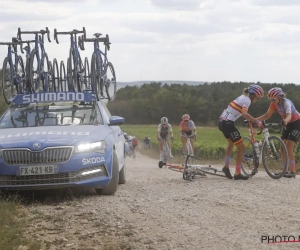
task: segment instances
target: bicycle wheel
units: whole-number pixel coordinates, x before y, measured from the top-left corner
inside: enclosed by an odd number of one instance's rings
[[[60,86],[59,80],[60,82],[59,73],[57,60],[55,57],[53,60],[53,66],[52,66],[50,74],[51,76],[49,79],[49,89],[48,91],[58,92],[60,88],[59,84]]]
[[[71,47],[69,54],[68,62],[67,67],[67,73],[68,77],[69,87],[72,87],[72,91],[77,92],[79,91],[78,82],[77,67],[76,63],[77,64],[74,50]]]
[[[34,48],[31,52],[30,57],[30,70],[29,68],[30,76],[30,84],[32,87],[33,92],[34,92],[38,93],[42,87],[43,90],[43,87],[40,81],[41,81],[40,67],[38,57],[37,51]]]
[[[288,168],[288,155],[286,147],[283,141],[279,137],[275,136],[270,136],[268,139],[268,143],[266,140],[263,146],[262,153],[262,161],[265,169],[267,173],[270,177],[274,179],[278,179],[280,178],[287,172]]]
[[[84,91],[90,91],[91,89],[91,78],[89,64],[88,59],[89,58],[85,57],[84,68],[83,83],[82,81],[81,90]]]
[[[24,64],[23,60],[21,56],[18,56],[17,63],[15,66],[15,85],[17,93],[23,93],[23,86],[25,77],[25,73]]]
[[[26,55],[26,59],[25,72],[25,77],[23,85],[23,93],[32,93],[34,92],[30,81],[30,55]]]
[[[114,68],[112,63],[110,62],[108,62],[108,63],[103,74],[103,77],[106,94],[109,101],[111,102],[115,99],[116,93],[116,87],[117,83],[116,80],[116,76]]]
[[[54,91],[54,86],[52,86],[53,82],[51,72],[52,64],[49,60],[48,56],[45,52],[44,58],[42,58],[41,63],[40,69],[41,75],[41,79],[43,91]]]
[[[96,94],[97,101],[98,99],[99,101],[102,94],[101,91],[98,90],[102,89],[100,87],[100,75],[99,68],[100,70],[99,64],[99,60],[97,60],[97,56],[96,53],[93,53],[91,63],[91,76],[92,92]]]
[[[167,163],[170,155],[170,151],[167,141],[165,140],[163,148],[163,162],[166,163]]]
[[[194,156],[192,146],[190,141],[188,140],[186,144],[187,155],[192,156],[188,158],[188,164],[191,165],[193,164],[194,160]]]
[[[4,60],[3,64],[2,73],[2,90],[6,103],[9,104],[11,103],[11,98],[16,94],[16,90],[14,85],[13,72],[13,67],[11,62],[9,58],[7,56]]]
[[[259,165],[258,157],[257,157],[254,146],[249,137],[245,136],[244,138],[243,136],[243,141],[245,148],[242,165],[241,164],[241,168],[245,176],[250,177],[251,177],[255,174],[257,169]]]
[[[63,59],[60,63],[60,67],[59,82],[59,86],[58,91],[63,91],[67,92],[68,90],[68,82],[67,82],[68,80],[66,75],[66,71]]]

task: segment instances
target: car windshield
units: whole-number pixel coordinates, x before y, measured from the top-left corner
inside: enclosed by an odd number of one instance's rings
[[[90,103],[68,102],[58,102],[56,103],[46,103],[19,105],[12,105],[5,113],[0,121],[0,128],[12,128],[29,127],[52,126],[82,125],[89,125],[102,124],[102,120],[96,102]]]

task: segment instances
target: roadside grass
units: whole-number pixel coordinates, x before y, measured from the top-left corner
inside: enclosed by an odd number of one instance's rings
[[[31,250],[36,250],[41,248],[39,242],[31,240],[30,237],[26,237],[26,227],[24,215],[22,212],[21,198],[16,195],[7,196],[4,194],[0,193],[0,250],[17,249],[21,246],[27,246]]]

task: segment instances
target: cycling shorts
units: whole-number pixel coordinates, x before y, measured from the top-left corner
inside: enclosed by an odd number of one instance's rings
[[[218,125],[220,132],[221,130],[223,134],[226,139],[232,141],[235,145],[243,141],[242,140],[240,133],[235,126],[234,121],[227,120],[220,120]]]
[[[300,119],[299,119],[295,121],[287,124],[285,129],[282,130],[281,140],[289,140],[295,142],[296,142],[300,135]]]
[[[193,134],[192,130],[188,131],[186,131],[182,130],[181,133],[181,135],[191,136]]]

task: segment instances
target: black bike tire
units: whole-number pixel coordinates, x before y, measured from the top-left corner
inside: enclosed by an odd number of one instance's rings
[[[85,57],[84,64],[84,79],[81,89],[82,91],[86,90],[90,90],[91,88],[91,76],[90,71],[89,62],[87,57]]]
[[[23,58],[20,56],[18,56],[17,63],[17,65],[15,65],[15,76],[16,74],[19,81],[17,85],[15,87],[18,94],[23,93],[23,87],[25,76],[25,72]],[[20,69],[19,67],[20,64]]]
[[[51,75],[51,62],[49,60],[47,53],[45,53],[42,63],[41,68],[41,72],[46,72],[47,74],[48,89],[47,91],[54,88],[53,87],[49,85],[53,83],[51,80],[50,80],[52,76]],[[46,89],[46,78],[43,79],[41,76],[43,91],[43,93]]]
[[[9,58],[10,57],[6,57],[3,62],[2,73],[2,89],[3,95],[7,104],[9,104],[11,103],[10,99],[13,97],[14,87],[14,80],[11,76],[11,72],[12,64]],[[10,92],[10,96],[6,95],[5,92],[5,82],[7,82],[6,79],[6,72],[8,71],[7,66],[8,64],[9,66],[9,72]]]
[[[269,176],[273,179],[279,179],[287,172],[288,168],[288,161],[285,162],[285,166],[280,174],[279,173],[275,174],[272,174],[272,173],[268,168],[266,164],[265,157],[265,152],[267,149],[267,143],[265,142],[263,146],[262,153],[262,162],[265,170]],[[269,143],[274,139],[278,141],[279,141],[280,145],[283,147],[285,156],[286,156],[286,159],[288,159],[288,154],[287,149],[282,139],[277,136],[271,136],[268,138],[269,142]]]
[[[59,82],[59,90],[57,91],[63,91],[67,92],[68,90],[68,80],[66,76],[66,71],[64,62],[63,59],[60,63],[60,67]]]
[[[259,162],[257,157],[253,143],[252,143],[250,138],[248,136],[244,136],[242,139],[245,146],[245,151],[246,153],[246,149],[247,145],[251,145],[252,149],[252,153],[253,161],[252,161],[254,165],[252,169],[250,167],[251,171],[252,172],[247,172],[244,166],[244,164],[245,160],[246,162],[245,156],[244,154],[242,165],[241,163],[241,170],[243,171],[244,175],[248,177],[252,177],[254,172],[256,171],[259,166]],[[247,163],[245,163],[246,164],[251,161],[247,161]]]
[[[53,64],[51,72],[52,74],[53,84],[53,88],[54,92],[59,92],[59,84],[60,86],[59,82],[60,78],[59,77],[59,72],[58,63],[56,58],[53,59]]]
[[[96,99],[99,101],[101,97],[101,93],[99,92],[100,88],[100,77],[99,68],[97,57],[96,53],[94,53],[92,54],[91,65],[91,76],[92,92],[96,95]]]
[[[107,86],[107,84],[103,84],[105,85],[105,89],[107,97],[110,102],[114,101],[114,100],[116,96],[116,91],[117,83],[115,71],[112,63],[110,62],[107,63],[105,70],[105,74],[107,74],[107,71],[109,67],[111,71],[113,76],[113,81],[110,81],[110,86]],[[111,95],[110,91],[111,89],[113,90]]]
[[[70,86],[72,86],[72,91],[77,92],[79,91],[78,80],[77,71],[76,66],[75,53],[73,49],[74,48],[70,48],[67,69],[68,83],[69,81]]]
[[[37,77],[34,80],[34,73],[36,73],[36,71],[39,71],[39,69],[35,70],[33,69],[34,65],[34,58],[36,58],[37,64],[37,65],[39,64],[38,59],[37,51],[34,49],[33,49],[30,54],[30,66],[29,70],[30,74],[30,78],[29,79],[31,88],[33,92],[38,93],[40,89],[40,79],[41,77],[40,72],[37,72]]]

